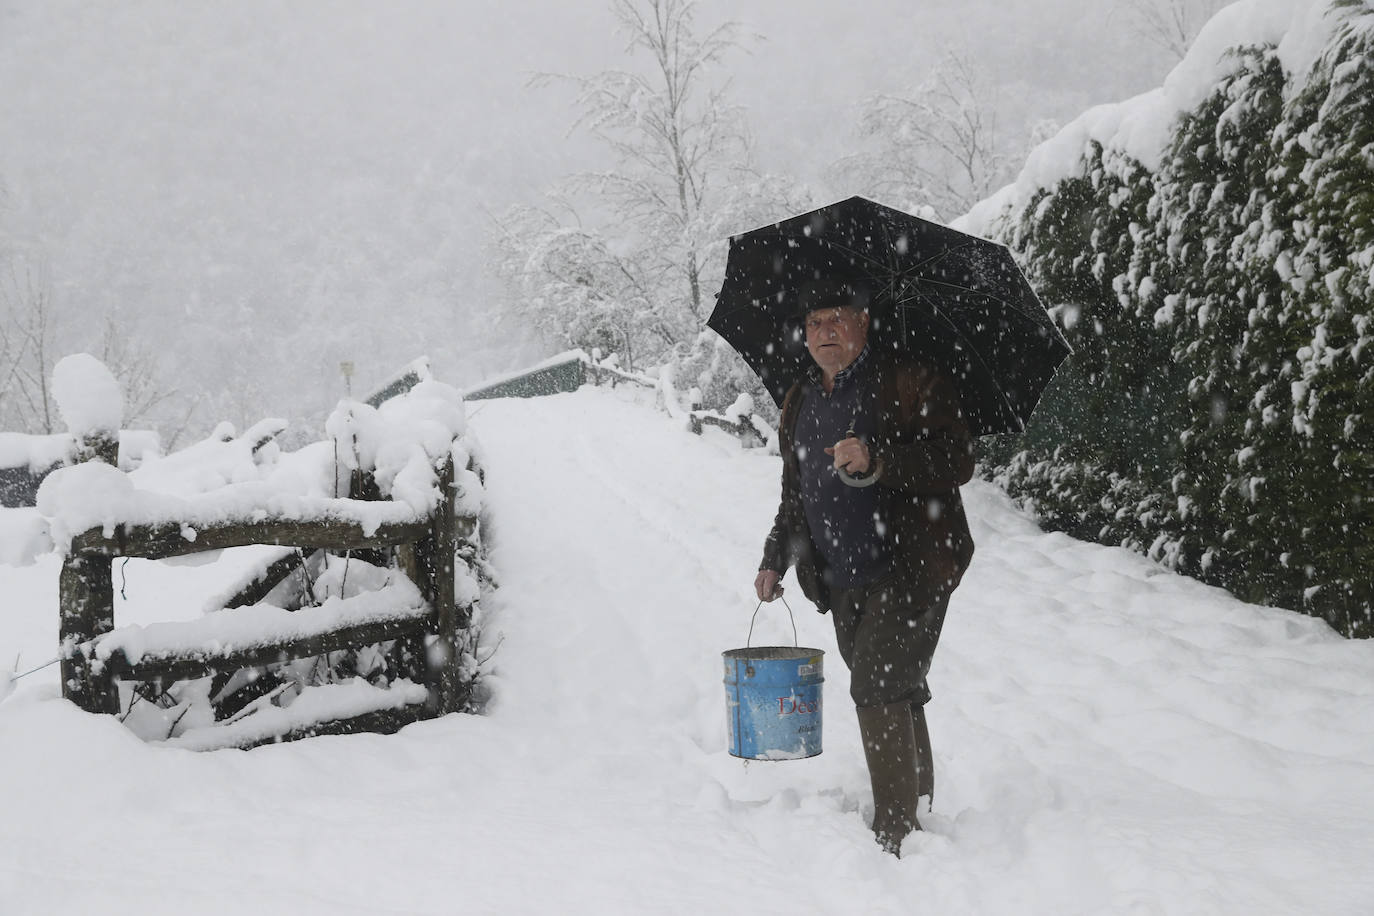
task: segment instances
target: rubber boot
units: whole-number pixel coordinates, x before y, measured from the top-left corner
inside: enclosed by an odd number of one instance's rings
[[[883,849],[899,857],[902,840],[911,832],[921,828],[917,819],[918,791],[916,753],[916,744],[911,703],[907,701],[879,707],[861,707],[857,709],[859,725],[874,796],[874,813],[873,828],[876,840]]]
[[[916,761],[918,796],[929,799],[929,804],[933,807],[935,776],[933,756],[929,732],[923,706],[912,704],[912,715],[916,752]]]

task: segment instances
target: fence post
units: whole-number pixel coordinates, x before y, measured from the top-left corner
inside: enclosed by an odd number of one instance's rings
[[[78,647],[114,629],[112,559],[109,555],[75,552],[64,560],[59,576],[61,667],[63,696],[88,712],[103,713],[119,713],[118,695],[111,678],[93,660],[93,651],[89,645],[84,650]],[[118,453],[118,433],[98,431],[77,439],[77,460],[81,462],[97,460],[117,467]]]
[[[99,431],[80,438],[77,442],[77,462],[83,462],[93,460],[99,460],[114,467],[118,467],[118,455],[119,451],[118,434],[105,431]]]
[[[437,673],[438,705],[441,714],[459,711],[464,701],[460,672],[461,658],[458,651],[457,634],[459,623],[454,584],[457,537],[454,512],[455,467],[450,453],[440,471],[439,480],[441,498],[432,520],[431,533],[424,550],[428,596],[436,611],[439,631],[437,642],[431,654],[431,671]]]
[[[348,498],[365,501],[381,501],[385,499],[377,483],[373,473],[356,467],[350,474]],[[386,549],[356,549],[347,552],[350,556],[377,566],[386,566],[390,552]]]
[[[59,633],[63,658],[61,665],[63,696],[88,712],[116,714],[119,710],[118,696],[111,677],[103,671],[93,670],[93,651],[88,645],[84,651],[78,646],[114,629],[112,561],[108,555],[75,553],[65,559],[59,577],[60,625]]]

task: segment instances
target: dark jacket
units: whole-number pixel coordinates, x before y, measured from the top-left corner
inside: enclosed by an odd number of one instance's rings
[[[973,445],[955,390],[948,380],[928,367],[886,359],[876,363],[879,411],[876,436],[868,446],[878,477],[881,511],[891,539],[895,575],[924,589],[954,589],[969,564],[974,549],[958,487],[973,477]],[[760,567],[782,572],[794,565],[803,593],[824,613],[832,605],[818,565],[823,562],[811,539],[800,494],[800,467],[793,445],[797,418],[802,400],[812,383],[804,380],[794,385],[784,400],[779,427],[779,447],[783,459],[782,496],[774,525],[768,536]]]

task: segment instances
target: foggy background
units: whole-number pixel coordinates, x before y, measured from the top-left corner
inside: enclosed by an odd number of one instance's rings
[[[59,355],[116,344],[123,359],[143,358],[162,400],[134,423],[198,436],[224,418],[242,426],[268,414],[314,424],[344,391],[340,361],[356,363],[355,395],[417,356],[428,355],[439,378],[462,386],[546,355],[547,348],[497,320],[499,295],[482,264],[493,215],[537,195],[568,172],[607,164],[603,150],[571,129],[571,89],[528,87],[535,72],[580,74],[632,66],[606,4],[493,0],[329,3],[0,0],[0,286],[10,299],[46,295]],[[819,204],[853,192],[828,183],[827,166],[854,146],[857,108],[866,96],[910,90],[945,48],[967,48],[996,86],[1000,131],[1024,134],[1040,120],[1067,121],[1091,106],[1157,87],[1176,59],[1142,37],[1115,0],[871,0],[839,4],[823,0],[701,1],[695,13],[700,32],[731,18],[757,37],[724,62],[732,100],[745,108],[759,167],[806,182]]]

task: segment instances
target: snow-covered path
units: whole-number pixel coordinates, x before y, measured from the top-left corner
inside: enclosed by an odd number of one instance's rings
[[[55,699],[56,679],[30,678],[0,709],[0,913],[228,911],[254,907],[328,913],[696,912],[725,908],[771,913],[1371,913],[1374,898],[1374,644],[1346,642],[1306,617],[1244,605],[1130,554],[1041,533],[988,485],[966,487],[979,555],[955,598],[933,674],[930,717],[938,768],[936,807],[899,862],[879,853],[862,821],[870,799],[844,673],[828,625],[787,582],[802,644],[827,649],[825,754],[811,760],[747,766],[727,755],[719,651],[743,644],[754,603],[748,598],[760,545],[776,504],[778,458],[740,447],[715,429],[694,438],[625,391],[586,390],[552,398],[471,403],[471,422],[486,450],[493,558],[504,585],[488,603],[490,713],[417,724],[394,736],[322,738],[245,753],[196,754],[146,747],[113,721],[82,715]],[[0,588],[18,600],[0,613],[0,643],[40,657],[52,609],[52,566],[0,570]],[[754,644],[791,642],[785,609],[762,611]]]

